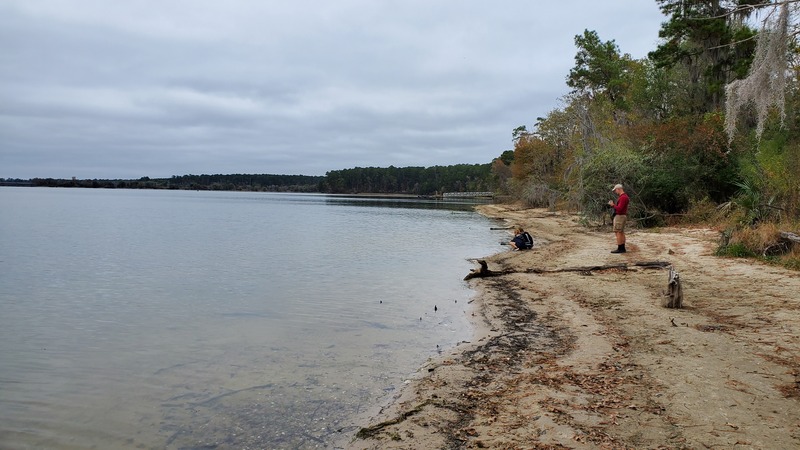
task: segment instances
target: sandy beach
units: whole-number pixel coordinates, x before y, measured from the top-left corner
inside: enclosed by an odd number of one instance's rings
[[[532,251],[506,251],[485,259],[489,269],[504,275],[469,280],[478,293],[471,306],[476,328],[475,338],[427,363],[392,403],[366,419],[359,434],[343,447],[355,449],[507,449],[730,448],[779,449],[800,448],[800,273],[747,260],[719,258],[713,255],[720,233],[707,229],[671,228],[628,232],[628,253],[619,256],[608,252],[615,247],[610,227],[586,227],[574,216],[506,205],[481,205],[482,214],[524,226],[537,240]],[[682,310],[661,307],[668,280],[668,269],[637,267],[635,262],[669,262],[680,274],[685,296]],[[627,268],[554,272],[550,270],[616,264],[627,263]]]

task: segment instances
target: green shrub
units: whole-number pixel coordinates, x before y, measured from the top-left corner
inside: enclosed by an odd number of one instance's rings
[[[643,155],[620,143],[612,143],[594,154],[585,165],[581,174],[581,180],[582,188],[580,201],[586,213],[599,216],[606,212],[606,206],[609,200],[616,200],[616,196],[610,191],[617,182],[623,184],[625,190],[631,198],[631,203],[629,207],[629,215],[636,217],[641,203],[637,196],[638,192],[639,181],[647,169]]]
[[[737,257],[741,258],[754,257],[757,255],[748,248],[744,243],[740,242],[720,246],[717,250],[716,253],[717,256],[730,257]]]

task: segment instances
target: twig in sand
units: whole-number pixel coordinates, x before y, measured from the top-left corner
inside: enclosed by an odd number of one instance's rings
[[[409,417],[421,411],[430,401],[426,401],[407,411],[402,413],[398,416],[392,419],[367,427],[361,428],[355,436],[358,439],[364,439],[369,438],[375,435],[385,428],[385,427],[397,424],[403,421]]]

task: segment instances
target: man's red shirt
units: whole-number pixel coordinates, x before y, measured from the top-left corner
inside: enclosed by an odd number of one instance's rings
[[[628,207],[629,199],[628,195],[626,193],[622,193],[619,197],[617,202],[614,208],[617,215],[627,215],[627,211]]]

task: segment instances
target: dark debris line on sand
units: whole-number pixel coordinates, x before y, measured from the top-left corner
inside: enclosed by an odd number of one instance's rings
[[[486,406],[490,395],[488,387],[501,381],[504,374],[517,372],[524,359],[518,356],[524,352],[535,352],[542,358],[549,359],[566,353],[572,344],[572,337],[562,332],[558,333],[549,327],[538,322],[536,313],[527,306],[518,293],[519,287],[512,283],[487,280],[491,289],[499,293],[497,306],[500,310],[500,319],[504,325],[504,329],[495,331],[496,335],[486,338],[485,342],[459,356],[459,363],[473,371],[472,376],[455,395],[445,399],[432,392],[429,398],[385,421],[361,429],[356,435],[356,439],[377,438],[388,427],[398,424],[428,408],[441,408],[455,413],[456,419],[440,429],[449,445],[445,448],[461,448],[467,441],[463,428],[473,421],[479,408]]]

